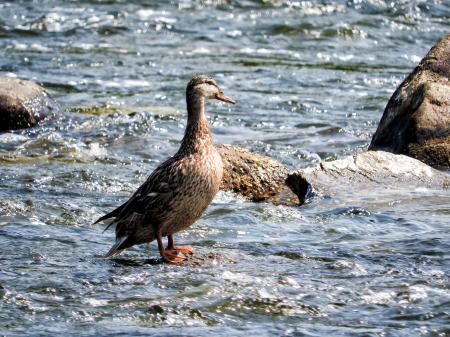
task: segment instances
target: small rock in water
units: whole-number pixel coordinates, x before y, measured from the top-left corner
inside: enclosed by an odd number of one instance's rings
[[[251,152],[245,149],[228,145],[218,145],[217,148],[222,158],[224,166],[224,172],[221,185],[221,189],[234,192],[242,195],[252,201],[268,201],[275,204],[292,205],[298,205],[304,202],[293,192],[296,192],[295,187],[292,191],[285,181],[289,171],[283,164],[269,157],[256,153]],[[296,184],[292,183],[293,187],[301,184]]]
[[[35,83],[30,81],[7,77],[0,77],[0,131],[5,131],[33,127],[39,122],[45,119],[49,119],[54,117],[60,112],[60,108],[58,104],[50,98],[46,91],[40,86]]]

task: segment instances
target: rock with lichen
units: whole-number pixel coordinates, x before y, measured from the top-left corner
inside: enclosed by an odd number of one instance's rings
[[[388,102],[376,132],[373,137],[369,149],[372,150],[382,150],[394,153],[407,155],[418,159],[432,166],[446,168],[450,167],[450,33],[444,37],[434,46],[413,71],[396,90]]]
[[[307,189],[309,186],[302,186],[301,182],[297,180],[294,190],[288,187],[285,181],[289,171],[286,167],[279,162],[269,157],[256,153],[251,152],[245,149],[228,145],[218,145],[217,148],[222,158],[224,166],[224,172],[221,187],[222,190],[233,191],[255,202],[262,201],[267,201],[275,204],[296,205],[303,203],[304,199],[299,199],[296,193],[300,195],[305,195],[304,191],[297,192],[296,189]]]
[[[60,107],[55,101],[51,99],[46,91],[42,87],[31,81],[7,77],[0,77],[0,131],[6,131],[32,127],[42,120],[51,118],[60,112]]]

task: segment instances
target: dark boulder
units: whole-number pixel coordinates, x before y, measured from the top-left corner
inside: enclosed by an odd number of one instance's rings
[[[412,156],[432,166],[450,168],[450,34],[440,40],[429,52],[414,70],[396,90],[388,102],[380,122],[369,147],[370,150],[382,150]]]
[[[54,117],[60,111],[60,107],[56,102],[52,100],[43,88],[35,83],[30,81],[7,77],[0,77],[0,131],[5,131],[32,127],[44,119]]]

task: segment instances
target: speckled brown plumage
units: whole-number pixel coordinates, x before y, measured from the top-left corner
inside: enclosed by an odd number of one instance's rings
[[[106,255],[107,257],[120,254],[123,250],[134,245],[149,242],[157,239],[160,253],[164,260],[175,263],[179,262],[185,258],[180,252],[183,248],[177,249],[173,244],[173,234],[190,226],[198,219],[208,206],[219,189],[222,176],[222,161],[213,144],[210,130],[205,116],[204,105],[206,99],[217,99],[230,103],[234,103],[231,99],[225,98],[213,79],[203,75],[194,77],[188,84],[186,92],[188,119],[184,137],[177,153],[157,167],[147,180],[131,197],[128,201],[113,211],[97,220],[97,222],[114,217],[112,224],[116,224],[116,242]],[[168,248],[163,248],[161,240],[161,236],[168,236],[169,241]]]

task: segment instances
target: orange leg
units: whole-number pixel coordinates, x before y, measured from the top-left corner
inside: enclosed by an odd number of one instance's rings
[[[162,240],[162,234],[160,229],[158,229],[156,239],[157,239],[158,247],[160,254],[164,261],[165,261],[172,264],[177,264],[181,262],[187,258],[184,255],[173,249],[165,249]]]
[[[175,247],[174,244],[173,235],[168,235],[168,244],[166,249],[180,252],[184,254],[193,254],[193,249],[191,246],[187,246],[189,245]]]

